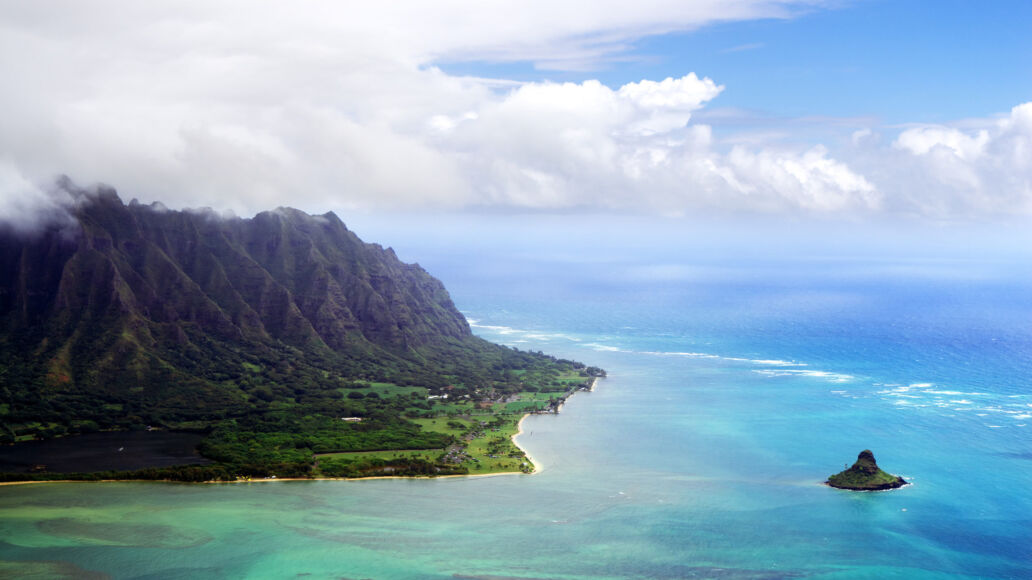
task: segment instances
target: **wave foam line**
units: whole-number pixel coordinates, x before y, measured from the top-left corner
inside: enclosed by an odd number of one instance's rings
[[[774,359],[770,360],[760,359],[749,359],[748,362],[759,365],[774,366],[809,366],[808,364],[794,361],[789,361]]]
[[[837,383],[848,382],[855,379],[854,376],[842,373],[836,373],[825,371],[805,369],[789,369],[779,368],[777,369],[757,369],[752,372],[766,376],[773,377],[796,376],[802,376],[825,379]]]
[[[597,343],[585,343],[584,346],[592,348],[593,350],[607,352],[628,352],[618,347],[614,346]]]
[[[656,356],[672,356],[692,358],[711,359],[736,360],[711,354],[694,352],[678,352],[656,351],[642,351],[638,354],[642,354]]]
[[[564,333],[519,329],[507,326],[499,325],[481,324],[480,320],[471,318],[467,318],[470,327],[496,333],[505,336],[514,335],[518,335],[526,339],[545,341],[549,341],[555,339],[561,339],[573,342],[582,342],[580,338]],[[525,340],[512,342],[527,342]]]

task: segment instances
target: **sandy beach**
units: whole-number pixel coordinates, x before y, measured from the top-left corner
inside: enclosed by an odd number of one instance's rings
[[[517,424],[517,432],[511,437],[513,444],[525,454],[527,462],[531,465],[531,474],[540,472],[540,468],[526,449],[526,448],[519,444],[517,438],[524,433],[523,426],[524,421],[532,414],[528,413],[523,416]]]

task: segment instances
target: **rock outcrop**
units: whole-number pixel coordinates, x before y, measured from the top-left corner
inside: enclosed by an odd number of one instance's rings
[[[863,450],[859,455],[856,462],[848,469],[829,477],[826,483],[832,487],[857,491],[873,491],[895,489],[903,486],[908,483],[901,477],[887,473],[879,468],[871,450]]]

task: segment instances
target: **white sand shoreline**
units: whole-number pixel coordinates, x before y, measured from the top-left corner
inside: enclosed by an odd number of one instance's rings
[[[511,437],[513,444],[523,452],[531,466],[530,474],[538,473],[543,470],[534,460],[532,456],[524,446],[520,445],[516,438],[524,434],[523,423],[528,417],[538,413],[526,413],[520,420],[517,425],[517,432]],[[587,391],[594,392],[598,382],[599,377],[594,377]],[[559,414],[566,403],[565,399],[564,402],[557,407],[556,414]],[[567,398],[579,392],[575,390]]]
[[[511,438],[514,445],[524,453],[526,460],[530,465],[531,469],[529,474],[534,474],[539,472],[542,470],[527,450],[516,440],[519,436],[524,434],[523,425],[524,421],[532,414],[528,413],[521,418],[517,424],[517,431]]]

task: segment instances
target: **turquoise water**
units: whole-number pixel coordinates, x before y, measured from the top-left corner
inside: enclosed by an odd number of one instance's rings
[[[155,484],[43,484],[0,488],[0,576],[84,576],[90,573],[119,578],[313,577],[318,578],[1024,578],[1032,576],[1032,326],[1031,285],[1019,263],[976,269],[880,262],[837,266],[792,261],[706,264],[706,275],[679,275],[690,270],[640,269],[638,264],[507,263],[505,269],[489,268],[490,259],[454,262],[423,257],[419,261],[443,279],[480,336],[507,344],[554,353],[605,367],[611,373],[594,392],[575,395],[557,416],[530,416],[520,439],[542,471],[536,474],[482,478],[191,485]],[[914,484],[891,492],[851,493],[819,485],[866,448],[873,450],[881,466]]]

